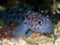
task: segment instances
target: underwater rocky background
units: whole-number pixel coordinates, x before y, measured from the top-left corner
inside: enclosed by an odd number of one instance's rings
[[[53,12],[54,13],[50,12],[53,10],[49,9],[56,6],[56,4],[55,6],[56,2],[50,2],[52,1],[56,1],[54,0],[43,0],[45,1],[39,0],[31,0],[33,1],[29,0],[21,0],[23,5],[20,7],[21,3],[20,0],[8,0],[10,1],[6,0],[1,0],[3,1],[0,1],[1,2],[0,5],[0,45],[60,45],[60,10],[59,6],[60,6],[60,1],[58,0],[57,1],[58,6],[59,4],[58,8],[59,9],[55,10],[56,14]],[[51,7],[51,6],[53,3],[54,5]]]
[[[14,38],[0,40],[0,44],[3,45],[60,45],[60,21],[57,25],[57,28],[56,26],[54,30],[54,34],[55,35],[51,34],[52,38],[51,36],[50,38],[44,35],[42,35],[39,33],[34,32],[33,34],[28,37],[25,36],[24,38],[20,38],[19,40],[12,39]]]

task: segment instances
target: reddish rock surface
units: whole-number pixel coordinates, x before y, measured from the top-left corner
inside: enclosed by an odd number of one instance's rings
[[[12,37],[12,30],[9,29],[5,27],[1,28],[0,29],[0,39],[8,38],[6,39],[8,39]]]

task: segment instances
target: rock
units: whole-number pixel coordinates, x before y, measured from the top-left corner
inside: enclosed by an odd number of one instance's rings
[[[0,28],[0,39],[2,39],[3,37],[3,39],[7,38],[8,39],[12,38],[12,30],[9,29],[5,27],[1,27],[3,28]]]
[[[2,41],[0,39],[0,45],[2,45]]]
[[[56,25],[54,29],[54,33],[58,39],[60,36],[60,20]]]
[[[56,38],[55,45],[60,45],[60,38],[58,38],[57,40]]]
[[[49,42],[48,41],[52,41],[53,42],[54,41],[54,37],[50,38],[44,35],[40,35],[40,33],[33,33],[33,34],[25,40],[30,43],[35,43],[40,45],[41,44]],[[52,40],[50,40],[50,39],[51,39]]]

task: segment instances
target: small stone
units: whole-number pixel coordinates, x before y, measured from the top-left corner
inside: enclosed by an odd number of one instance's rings
[[[55,45],[60,45],[60,38],[58,38],[57,40],[56,38]]]

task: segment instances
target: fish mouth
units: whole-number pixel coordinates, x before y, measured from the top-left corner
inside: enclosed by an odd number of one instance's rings
[[[37,32],[43,33],[46,33],[53,32],[53,27],[45,27],[47,28],[43,28]]]

